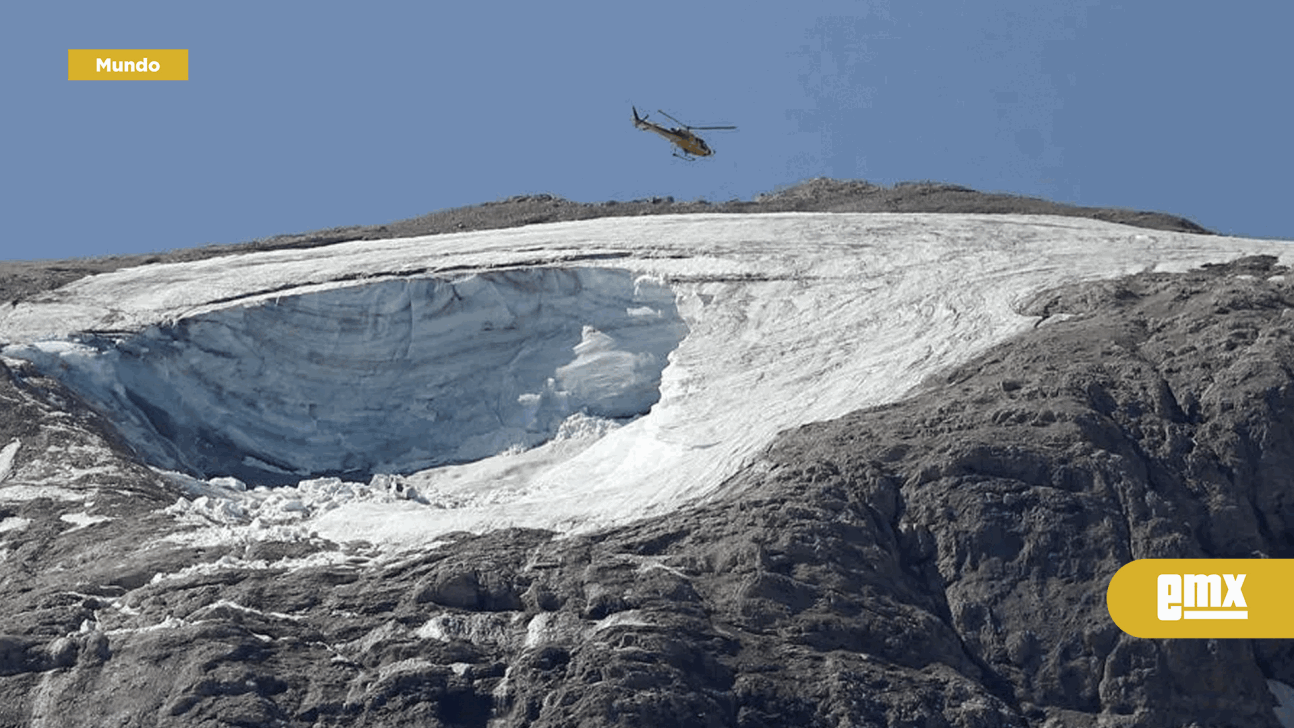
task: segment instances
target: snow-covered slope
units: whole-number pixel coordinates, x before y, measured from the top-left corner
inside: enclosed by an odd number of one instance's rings
[[[331,473],[408,472],[449,461],[474,461],[506,450],[533,446],[552,438],[564,418],[579,411],[607,419],[644,414],[655,401],[667,354],[686,333],[668,289],[648,279],[635,280],[627,271],[589,268],[527,268],[485,272],[455,280],[432,278],[403,279],[278,298],[257,305],[222,308],[134,334],[88,339],[84,345],[43,347],[71,366],[64,375],[83,391],[90,392],[154,464],[204,475],[234,475],[251,481]]]
[[[782,429],[897,399],[928,376],[1039,322],[1016,311],[1031,294],[1056,285],[1147,270],[1177,270],[1252,254],[1287,256],[1288,243],[1157,232],[1075,218],[1006,216],[787,213],[603,219],[435,237],[344,243],[323,248],[254,253],[181,264],[143,266],[89,278],[0,312],[5,355],[30,359],[108,411],[137,449],[192,490],[173,512],[249,530],[284,524],[340,540],[424,542],[448,531],[513,525],[565,529],[595,528],[665,511],[708,496]],[[257,484],[302,484],[256,491]]]

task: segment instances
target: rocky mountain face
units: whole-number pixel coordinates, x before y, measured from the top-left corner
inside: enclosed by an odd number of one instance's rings
[[[1270,680],[1294,685],[1294,647],[1286,640],[1143,640],[1121,633],[1105,610],[1105,587],[1117,568],[1134,559],[1157,557],[1294,558],[1294,273],[1267,256],[1176,274],[1151,273],[1046,292],[1021,312],[1045,317],[1035,330],[935,378],[905,400],[786,432],[724,485],[729,496],[612,530],[575,536],[531,529],[451,534],[433,548],[391,557],[364,543],[303,539],[190,543],[172,537],[174,489],[136,459],[103,417],[29,363],[0,362],[0,446],[0,477],[46,484],[0,503],[0,726],[955,726],[962,728],[1118,726],[1279,726]],[[64,452],[57,467],[37,455]]]

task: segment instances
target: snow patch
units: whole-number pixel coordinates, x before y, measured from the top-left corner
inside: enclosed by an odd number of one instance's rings
[[[67,513],[60,515],[60,520],[75,526],[64,533],[69,533],[83,529],[96,524],[111,521],[112,518],[100,515],[93,515],[86,511],[75,513]]]
[[[264,611],[243,605],[228,599],[221,599],[194,611],[194,615],[201,614],[205,617],[209,612],[224,609],[270,618],[297,622],[302,620],[302,616],[273,611]]]
[[[0,520],[0,533],[11,531],[22,530],[31,524],[31,519],[13,516]]]
[[[92,493],[77,491],[56,486],[18,484],[0,487],[0,502],[21,502],[44,498],[66,501],[83,501],[90,497]]]
[[[573,614],[566,612],[541,612],[533,617],[528,623],[523,645],[527,648],[535,648],[552,644],[559,645],[572,645],[590,629],[585,622]]]
[[[227,554],[214,561],[191,565],[173,572],[157,572],[150,580],[150,585],[197,576],[214,574],[230,570],[266,570],[270,569],[292,571],[303,569],[343,565],[353,562],[353,557],[339,551],[321,551],[303,557],[289,558],[272,561],[261,559],[250,560]],[[219,543],[227,544],[238,541],[233,538],[227,538]]]
[[[461,640],[474,644],[508,647],[516,645],[524,639],[524,613],[444,613],[433,616],[414,632],[418,638],[446,642]]]
[[[1284,728],[1294,728],[1294,688],[1284,682],[1268,679],[1267,683],[1269,690],[1276,698],[1278,704],[1274,710],[1277,719]]]
[[[21,444],[20,440],[16,438],[0,450],[0,483],[3,483],[9,476],[11,471],[14,458]]]
[[[104,634],[110,637],[143,633],[165,630],[180,629],[187,627],[190,623],[173,615],[167,615],[164,619],[154,624],[137,627],[129,627],[113,628],[105,631]]]

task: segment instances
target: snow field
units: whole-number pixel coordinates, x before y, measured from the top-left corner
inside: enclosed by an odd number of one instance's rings
[[[98,385],[143,391],[155,381],[120,363],[132,348],[176,394],[149,406],[183,412],[191,432],[224,420],[237,423],[203,440],[233,442],[244,471],[212,458],[189,470],[205,477],[276,473],[294,487],[269,489],[202,486],[173,511],[220,534],[289,528],[340,541],[361,539],[398,548],[428,544],[449,531],[518,526],[584,531],[662,513],[711,496],[781,430],[898,399],[932,373],[965,360],[1036,323],[1014,308],[1046,287],[1149,270],[1179,270],[1254,254],[1287,255],[1287,243],[1139,230],[1085,219],[1029,216],[791,213],[615,218],[424,238],[346,243],[313,250],[255,253],[190,263],[128,269],[84,280],[0,314],[0,336],[15,342],[3,353],[33,359],[46,371],[119,373]],[[558,333],[512,348],[499,344],[500,331],[542,331],[557,318],[537,313],[571,287],[559,281],[578,281]],[[514,378],[489,390],[490,415],[468,396],[462,382],[503,370]],[[395,413],[407,419],[399,447],[374,449],[365,436]],[[296,475],[351,467],[345,456],[373,457],[357,482]],[[111,329],[111,341],[72,342],[80,331]],[[126,397],[154,432],[162,419]],[[439,382],[430,401],[404,385]],[[535,420],[545,420],[539,438],[516,438]],[[313,441],[323,421],[335,424],[327,439]],[[184,369],[208,372],[177,385]],[[411,415],[425,404],[436,416]]]

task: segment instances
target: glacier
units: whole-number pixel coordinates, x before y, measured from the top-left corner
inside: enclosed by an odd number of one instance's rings
[[[105,410],[140,456],[188,492],[169,512],[198,526],[186,537],[220,539],[275,529],[404,547],[433,542],[448,532],[518,526],[583,532],[669,511],[740,487],[730,478],[781,430],[897,400],[934,374],[1046,320],[1029,311],[1031,297],[1055,286],[1151,270],[1176,271],[1259,253],[1289,259],[1288,243],[1137,229],[1081,218],[1002,215],[775,213],[612,218],[416,238],[340,243],[321,248],[246,253],[186,263],[141,266],[86,278],[0,311],[2,354],[31,361]],[[0,489],[38,485],[9,481]]]
[[[154,465],[205,477],[232,476],[251,482],[284,484],[306,477],[336,475],[367,480],[375,473],[406,473],[450,462],[475,461],[511,449],[527,449],[551,439],[572,413],[621,421],[647,412],[657,399],[660,376],[668,354],[687,333],[669,290],[649,277],[634,278],[628,271],[593,268],[526,268],[476,273],[459,279],[410,278],[289,296],[211,311],[127,335],[83,335],[75,344],[37,345],[30,353],[45,364],[64,363],[66,380],[108,413],[138,452]]]

